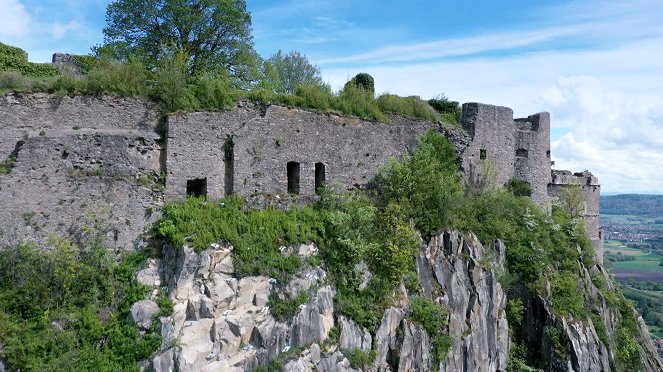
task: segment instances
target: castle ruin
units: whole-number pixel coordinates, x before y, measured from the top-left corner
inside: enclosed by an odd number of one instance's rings
[[[419,136],[430,130],[442,131],[450,138],[458,150],[462,170],[468,178],[485,176],[489,169],[494,175],[496,184],[503,185],[513,178],[529,183],[532,191],[531,198],[544,209],[552,200],[565,197],[565,190],[579,187],[585,198],[582,214],[600,260],[602,256],[602,239],[598,218],[599,183],[589,172],[580,173],[552,170],[550,159],[550,117],[548,113],[539,113],[523,119],[514,119],[511,108],[475,103],[464,103],[460,129],[446,128],[440,124],[396,116],[389,125],[354,118],[273,105],[266,107],[242,100],[230,111],[177,113],[161,118],[154,106],[141,100],[110,97],[60,97],[39,93],[34,94],[10,94],[0,97],[0,161],[11,161],[13,168],[8,174],[0,174],[0,245],[12,245],[22,239],[41,240],[52,234],[70,234],[92,217],[103,220],[110,238],[122,249],[133,249],[135,238],[156,218],[152,213],[163,201],[180,199],[190,195],[218,198],[230,194],[249,196],[255,193],[313,195],[328,183],[336,183],[347,188],[363,187],[390,158],[406,155],[414,150]],[[155,182],[161,173],[165,176],[165,190]]]

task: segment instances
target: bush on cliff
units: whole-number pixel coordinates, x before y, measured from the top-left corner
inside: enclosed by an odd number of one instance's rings
[[[24,245],[0,250],[0,342],[3,346],[5,359],[11,370],[137,370],[137,362],[152,354],[160,344],[160,336],[153,331],[141,336],[128,319],[129,308],[135,301],[143,299],[147,289],[137,283],[134,277],[136,269],[144,259],[141,253],[127,254],[119,264],[108,257],[108,248],[95,238],[78,245],[62,239],[52,240],[50,250],[45,251],[29,245]],[[89,236],[99,236],[88,229]]]

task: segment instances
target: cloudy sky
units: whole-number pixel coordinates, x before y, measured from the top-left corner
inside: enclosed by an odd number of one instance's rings
[[[367,72],[375,77],[377,91],[430,98],[442,93],[459,102],[475,101],[512,107],[517,117],[548,110],[552,117],[552,156],[557,168],[578,171],[589,169],[601,180],[603,192],[663,193],[663,21],[663,1],[659,0],[524,0],[426,1],[362,0],[248,0],[247,5],[252,14],[255,46],[261,56],[268,57],[278,49],[300,51],[321,68],[324,79],[337,89],[358,72]],[[107,0],[0,0],[0,41],[21,47],[29,52],[31,62],[48,62],[53,51],[87,54],[92,45],[101,43]]]

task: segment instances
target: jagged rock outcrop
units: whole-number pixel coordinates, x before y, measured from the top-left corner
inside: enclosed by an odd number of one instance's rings
[[[270,362],[281,363],[286,371],[506,371],[510,347],[509,328],[506,317],[506,294],[496,277],[503,271],[506,247],[500,240],[484,248],[473,234],[461,234],[455,231],[445,231],[433,237],[417,256],[417,269],[422,291],[413,295],[400,285],[393,307],[386,308],[374,333],[335,311],[333,297],[336,290],[326,282],[327,276],[322,268],[305,265],[286,283],[277,283],[274,279],[260,276],[237,279],[233,275],[232,246],[214,244],[207,250],[197,253],[187,246],[166,249],[163,259],[151,261],[138,274],[140,281],[156,288],[164,282],[174,303],[174,314],[158,319],[163,337],[162,346],[148,364],[153,371],[251,371]],[[536,350],[537,356],[549,370],[570,371],[611,371],[610,349],[601,342],[592,319],[578,321],[553,315],[544,297],[533,295],[523,288],[520,297],[526,302],[524,320],[528,341]],[[412,316],[408,299],[414,295],[427,297],[449,313],[444,334],[449,336],[450,348],[439,362],[433,352],[433,338]],[[276,319],[268,306],[270,295],[283,299],[296,297],[300,292],[307,292],[309,298],[289,317]],[[609,333],[616,332],[617,314],[606,305],[601,293],[592,283],[589,270],[585,270],[584,289],[605,303],[596,305]],[[375,355],[375,359],[366,366],[353,366],[348,358],[351,348]],[[281,254],[315,255],[317,251],[313,245],[281,247]],[[643,353],[642,367],[646,371],[658,371],[656,353]],[[600,266],[595,266],[592,275],[603,275]],[[335,328],[336,339],[329,338]]]
[[[591,279],[590,272],[581,262],[582,279],[578,289],[598,303],[591,310],[599,316],[594,319],[604,324],[595,324],[593,319],[573,319],[568,316],[557,316],[551,311],[549,301],[538,295],[534,295],[522,287],[519,296],[525,304],[525,340],[530,350],[538,360],[550,370],[559,371],[613,371],[614,367],[610,360],[615,358],[616,337],[620,330],[618,321],[621,317],[618,310],[608,305],[607,300]],[[640,327],[638,341],[641,348],[639,366],[633,366],[634,370],[651,372],[662,371],[663,367],[646,328],[643,324],[642,318],[638,316],[638,323]],[[596,265],[591,268],[591,273],[609,289],[613,290],[612,282],[601,266]],[[602,340],[597,330],[599,326],[605,328],[605,336],[608,340]],[[603,344],[607,341],[613,345]]]
[[[447,371],[469,370],[474,371],[493,371],[506,369],[509,346],[509,329],[505,313],[506,295],[496,277],[497,273],[493,267],[499,268],[504,259],[505,250],[502,243],[498,242],[487,249],[483,247],[476,237],[471,234],[464,236],[455,231],[448,231],[433,237],[426,248],[417,259],[417,268],[425,295],[437,301],[449,311],[449,332],[452,342],[452,346],[440,370]]]

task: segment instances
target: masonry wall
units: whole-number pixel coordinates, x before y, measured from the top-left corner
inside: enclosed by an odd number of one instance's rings
[[[326,183],[339,183],[345,188],[363,187],[390,158],[399,157],[414,150],[418,136],[429,130],[438,130],[437,124],[409,119],[399,119],[398,124],[383,124],[326,113],[320,113],[272,105],[263,110],[251,103],[244,102],[237,108],[229,112],[175,114],[168,118],[168,149],[166,198],[171,199],[185,197],[187,180],[207,178],[207,195],[212,198],[224,196],[226,188],[226,165],[224,158],[227,137],[232,136],[234,144],[233,149],[234,172],[232,177],[234,193],[241,195],[260,193],[284,194],[288,192],[287,162],[296,162],[300,163],[300,195],[311,195],[315,193],[315,163],[324,163]]]
[[[54,131],[70,131],[75,127],[86,129],[104,130],[108,132],[116,132],[125,130],[154,132],[159,124],[159,114],[154,105],[138,99],[129,99],[106,96],[91,97],[87,96],[57,96],[44,93],[33,94],[11,94],[0,96],[0,154],[0,161],[4,160],[13,151],[18,140],[28,137],[37,136],[42,130],[48,135],[55,135]]]
[[[545,206],[548,201],[548,190],[547,186],[551,179],[550,144],[550,116],[548,112],[544,112],[527,117],[529,118],[515,120],[516,138],[514,157],[515,161],[514,177],[529,183],[532,190],[531,199],[540,206]]]
[[[18,157],[10,174],[0,174],[0,246],[13,245],[21,241],[46,242],[51,234],[79,237],[84,225],[96,224],[107,235],[109,243],[121,249],[133,249],[135,239],[156,216],[150,216],[145,213],[160,204],[152,189],[158,187],[156,183],[161,166],[163,151],[156,129],[159,115],[150,105],[139,100],[110,97],[60,97],[42,94],[26,95],[15,94],[0,97],[0,157],[3,161],[13,150]]]
[[[462,169],[468,178],[475,181],[484,177],[494,177],[497,186],[503,186],[514,177],[529,183],[532,189],[532,199],[543,208],[548,200],[547,185],[550,180],[550,117],[548,113],[539,113],[524,119],[514,119],[511,108],[477,103],[467,103],[463,105],[462,127],[469,135],[468,146],[461,151]]]
[[[587,232],[596,252],[599,262],[603,263],[603,243],[604,239],[600,225],[599,205],[600,189],[600,185],[597,178],[587,171],[575,173],[569,171],[559,170],[552,171],[551,182],[548,187],[550,196],[554,199],[564,201],[569,187],[579,187],[584,198],[583,209],[581,212],[586,224]]]

